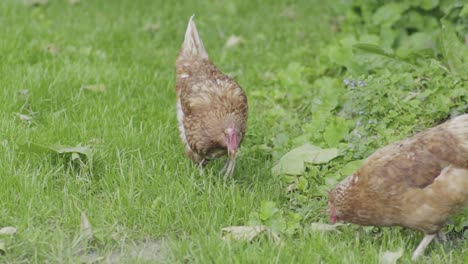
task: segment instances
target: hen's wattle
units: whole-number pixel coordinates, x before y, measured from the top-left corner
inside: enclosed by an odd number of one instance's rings
[[[363,225],[386,226],[401,226],[425,232],[426,236],[413,254],[413,260],[422,254],[425,248],[443,227],[449,218],[468,205],[468,113],[455,118],[435,127],[419,133],[412,137],[392,144],[380,149],[370,156],[358,171],[341,182],[329,194],[330,221],[343,221]]]
[[[204,165],[209,161],[228,154],[228,159],[223,170],[227,175],[232,175],[235,165],[236,154],[245,134],[246,130],[248,107],[246,95],[240,86],[231,78],[219,71],[210,60],[198,33],[192,16],[189,21],[183,45],[176,62],[176,77],[177,115],[181,139],[185,145],[185,154],[198,164]]]

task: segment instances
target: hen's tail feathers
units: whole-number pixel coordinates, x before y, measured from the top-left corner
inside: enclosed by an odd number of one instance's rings
[[[182,46],[181,55],[185,57],[191,58],[195,58],[208,59],[208,55],[204,47],[202,40],[199,35],[194,21],[194,14],[190,18],[185,35],[185,38]]]

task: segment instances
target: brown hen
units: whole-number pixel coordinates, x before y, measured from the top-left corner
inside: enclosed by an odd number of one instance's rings
[[[247,97],[242,89],[235,81],[218,70],[210,60],[198,33],[192,16],[189,21],[182,47],[176,62],[176,74],[177,114],[181,139],[185,145],[185,154],[198,164],[203,165],[212,160],[228,154],[228,159],[222,171],[228,176],[232,175],[235,167],[236,154],[246,132],[247,115],[248,111]]]
[[[331,222],[342,221],[349,222],[361,225],[387,226],[401,226],[425,232],[425,236],[413,254],[413,260],[419,257],[437,233],[442,229],[449,218],[468,205],[468,113],[455,118],[435,127],[417,134],[410,138],[389,145],[378,150],[368,158],[362,167],[354,174],[343,180],[330,192],[328,204]]]

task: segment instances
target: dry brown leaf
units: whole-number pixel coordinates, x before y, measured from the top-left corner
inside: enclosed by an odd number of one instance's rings
[[[226,42],[225,46],[228,48],[231,48],[237,46],[242,43],[244,42],[244,40],[241,36],[231,35]]]
[[[345,225],[346,224],[338,223],[332,225],[321,223],[311,223],[310,228],[310,230],[315,231],[340,231],[336,229],[338,228],[337,227]]]
[[[399,258],[401,258],[403,255],[403,249],[398,249],[398,250],[394,252],[390,251],[386,251],[382,254],[380,256],[379,260],[379,264],[396,264]]]
[[[18,230],[14,227],[10,227],[12,226],[8,227],[4,227],[0,229],[0,235],[12,235],[16,233],[17,231]]]
[[[233,226],[222,228],[222,238],[226,240],[228,239],[243,240],[251,241],[257,236],[261,233],[268,230],[268,227],[262,225],[258,225],[256,226]]]
[[[104,84],[97,84],[93,85],[85,85],[81,87],[81,89],[87,90],[95,92],[104,92],[108,89],[107,88]]]

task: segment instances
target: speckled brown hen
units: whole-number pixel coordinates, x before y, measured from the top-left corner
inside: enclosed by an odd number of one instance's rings
[[[427,234],[413,253],[413,260],[419,257],[437,233],[442,229],[449,218],[468,205],[468,113],[455,118],[435,127],[419,133],[412,137],[392,144],[380,149],[370,156],[358,171],[341,182],[329,194],[329,203],[330,218],[331,222],[342,221],[349,222],[361,225],[387,226],[401,226],[421,231]]]
[[[183,45],[176,62],[176,74],[177,114],[181,139],[185,145],[185,154],[198,164],[204,165],[209,161],[228,154],[228,159],[221,173],[230,176],[234,173],[236,154],[246,132],[247,115],[248,111],[247,97],[242,89],[235,81],[218,70],[210,60],[198,33],[192,16],[189,21]]]

